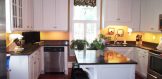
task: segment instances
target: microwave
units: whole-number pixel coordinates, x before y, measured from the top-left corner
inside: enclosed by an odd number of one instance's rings
[[[159,17],[159,28],[162,32],[162,14],[160,14]]]

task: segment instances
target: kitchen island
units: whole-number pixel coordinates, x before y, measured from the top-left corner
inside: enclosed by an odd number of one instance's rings
[[[104,53],[99,51],[93,50],[84,50],[82,51],[75,51],[75,55],[76,55],[77,62],[80,68],[81,68],[88,73],[89,79],[135,79],[135,67],[137,63],[136,62],[121,54],[113,51],[104,51]]]

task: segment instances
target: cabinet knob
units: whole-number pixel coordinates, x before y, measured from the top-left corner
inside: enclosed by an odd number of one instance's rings
[[[11,71],[11,69],[8,69],[8,71]]]
[[[149,28],[152,30],[154,30],[154,28]]]
[[[115,19],[118,20],[120,20],[120,18]]]

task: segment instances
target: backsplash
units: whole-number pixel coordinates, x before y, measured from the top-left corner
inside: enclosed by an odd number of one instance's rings
[[[118,37],[118,41],[125,41],[123,40],[130,41],[136,41],[136,38],[137,34],[143,35],[142,36],[142,41],[144,41],[154,43],[159,43],[160,41],[160,37],[162,37],[162,33],[156,33],[142,32],[133,32],[130,34],[128,34],[128,27],[126,26],[109,26],[105,27],[105,28],[101,30],[101,33],[107,36],[110,36],[112,41],[114,41],[115,35],[116,35],[118,30],[121,29],[125,30],[124,31],[124,36],[122,37]],[[112,34],[109,34],[109,28],[113,29],[112,28],[114,29],[114,34],[110,35]]]
[[[69,32],[40,32],[40,40],[69,40]]]

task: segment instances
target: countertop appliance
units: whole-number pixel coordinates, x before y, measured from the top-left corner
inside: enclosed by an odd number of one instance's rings
[[[45,47],[44,45],[44,69],[45,73],[51,73],[55,72],[53,73],[59,73],[57,72],[61,73],[63,72],[64,74],[68,74],[68,65],[67,67],[68,61],[68,41],[44,41],[45,45],[44,43]]]
[[[25,44],[33,43],[38,42],[40,42],[40,32],[36,32],[32,31],[34,32],[22,32],[23,38],[24,41],[25,39]]]
[[[151,51],[151,53],[149,53],[149,60],[148,64],[149,62],[148,69],[147,79],[162,79],[162,53],[154,51]]]

